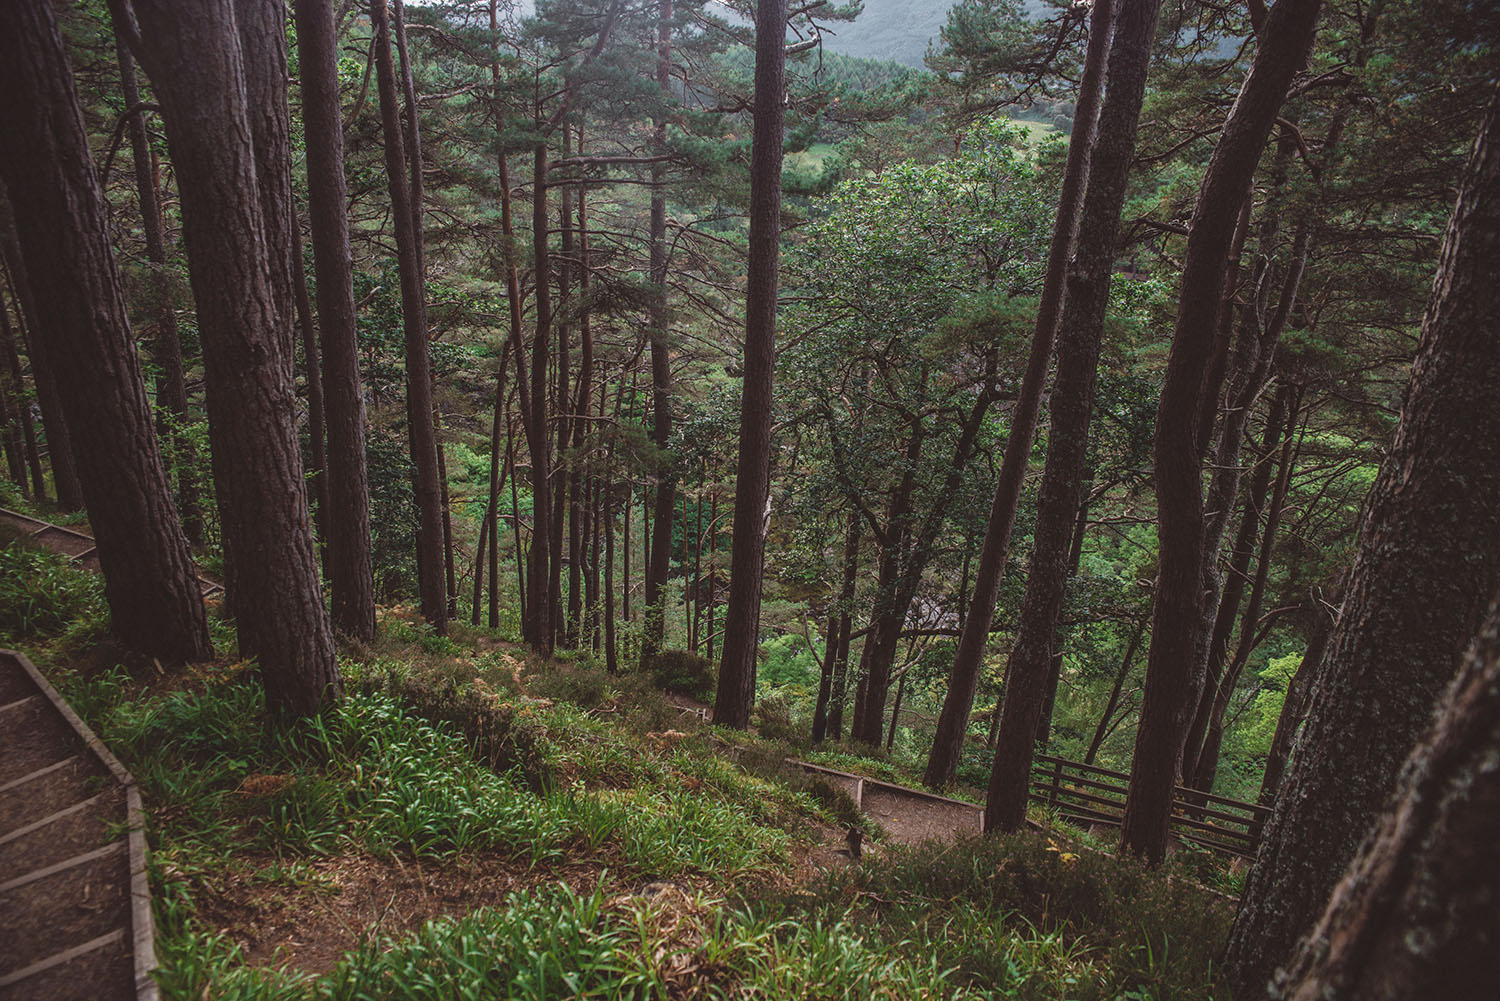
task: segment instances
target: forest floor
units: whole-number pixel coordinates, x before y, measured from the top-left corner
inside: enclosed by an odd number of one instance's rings
[[[1212,998],[1211,968],[1232,916],[1229,903],[1167,873],[1078,847],[1073,835],[1027,832],[1000,838],[956,834],[955,807],[904,804],[870,787],[864,815],[837,785],[786,763],[807,747],[711,727],[643,675],[610,676],[583,660],[537,661],[487,631],[457,625],[448,637],[435,636],[406,608],[383,609],[376,644],[342,652],[348,695],[335,711],[292,729],[266,727],[253,667],[232,659],[232,624],[214,617],[218,661],[174,672],[118,657],[101,626],[107,619],[97,578],[53,555],[16,543],[0,551],[0,643],[27,650],[136,776],[146,797],[161,984],[164,998],[557,997],[821,997]],[[851,862],[844,844],[851,824],[867,834],[862,858]]]

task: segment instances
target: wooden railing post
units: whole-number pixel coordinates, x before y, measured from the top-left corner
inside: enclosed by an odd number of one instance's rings
[[[1050,810],[1055,811],[1057,807],[1061,780],[1063,763],[1061,758],[1054,760],[1048,803]]]

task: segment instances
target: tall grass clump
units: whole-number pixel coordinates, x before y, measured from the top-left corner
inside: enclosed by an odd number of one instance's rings
[[[109,621],[101,577],[78,566],[63,556],[33,547],[21,539],[0,549],[0,642],[9,645],[52,639],[68,631],[86,626],[103,626]]]

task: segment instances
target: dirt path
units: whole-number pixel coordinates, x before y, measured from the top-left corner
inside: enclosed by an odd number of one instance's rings
[[[139,799],[129,775],[22,655],[0,650],[0,999],[42,1001],[155,999],[157,990],[149,972],[154,962]]]

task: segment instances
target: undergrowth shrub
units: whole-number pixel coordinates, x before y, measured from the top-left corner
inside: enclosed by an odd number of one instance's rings
[[[717,685],[717,670],[714,661],[689,651],[672,649],[659,652],[651,661],[650,672],[653,683],[662,690],[706,702],[713,701]]]
[[[594,709],[616,702],[621,696],[620,684],[625,676],[609,674],[602,669],[583,662],[553,662],[543,671],[528,678],[528,689],[536,696],[575,704],[585,709]]]
[[[60,554],[38,549],[20,539],[0,549],[0,638],[6,641],[53,638],[81,623],[102,625],[108,622],[108,610],[104,598],[102,577],[79,567]]]
[[[795,726],[790,702],[783,695],[774,694],[761,699],[755,708],[755,724],[761,736],[765,739],[777,742],[795,742],[803,736],[801,729]]]
[[[532,791],[541,793],[554,786],[554,776],[546,756],[542,737],[534,725],[519,718],[516,706],[499,701],[495,695],[471,688],[461,689],[451,677],[435,681],[388,672],[371,675],[356,682],[358,690],[369,692],[386,692],[400,699],[411,712],[432,723],[450,726],[463,735],[476,759],[498,773],[516,771]]]
[[[1136,860],[1084,850],[1076,852],[1042,834],[1025,830],[1014,834],[974,837],[953,844],[891,849],[878,865],[861,865],[830,874],[800,906],[816,913],[863,899],[883,902],[868,916],[890,934],[908,934],[929,915],[951,909],[954,920],[978,920],[991,926],[1029,927],[1036,936],[1059,936],[1058,942],[1091,957],[1099,978],[1076,988],[1078,998],[1114,998],[1132,990],[1147,990],[1147,996],[1210,998],[1212,966],[1227,936],[1234,912],[1229,901],[1192,886],[1171,865],[1152,871]],[[954,954],[951,961],[978,976],[989,963],[982,948],[976,953]]]

